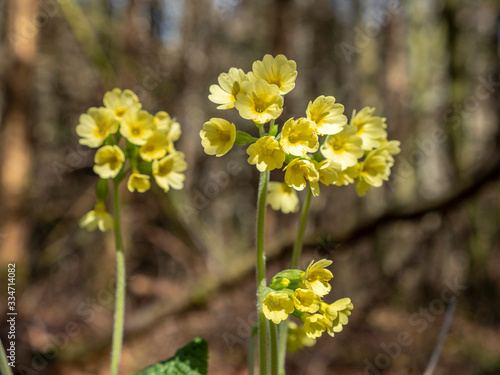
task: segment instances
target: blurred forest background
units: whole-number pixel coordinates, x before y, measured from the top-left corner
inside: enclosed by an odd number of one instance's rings
[[[500,181],[500,44],[500,3],[495,0],[356,1],[338,0],[0,0],[0,134],[1,202],[0,233],[1,285],[6,285],[7,263],[17,264],[17,369],[20,374],[107,374],[112,323],[115,257],[112,233],[88,232],[78,227],[78,220],[93,207],[96,177],[92,171],[94,150],[79,145],[75,130],[79,115],[92,106],[101,106],[104,92],[115,87],[133,89],[149,112],[165,110],[180,121],[184,133],[175,146],[186,154],[189,167],[184,191],[164,193],[157,188],[145,194],[124,193],[123,217],[128,273],[126,336],[121,372],[127,375],[174,354],[175,350],[200,334],[210,343],[210,374],[245,374],[249,332],[255,319],[254,222],[258,172],[246,163],[245,149],[236,147],[225,158],[206,157],[200,144],[199,131],[208,118],[227,116],[207,99],[209,86],[233,66],[249,72],[252,63],[267,54],[283,53],[298,63],[297,87],[286,97],[283,118],[303,116],[308,102],[320,95],[334,95],[345,107],[347,116],[365,106],[377,107],[376,114],[387,118],[389,138],[402,141],[390,182],[359,199],[353,186],[323,188],[320,197],[313,199],[302,268],[312,259],[333,259],[333,298],[351,297],[355,307],[349,325],[334,338],[322,337],[316,346],[288,356],[288,374],[422,374],[433,352],[449,301],[457,297],[457,308],[435,374],[500,374]],[[298,217],[267,210],[268,276],[289,266]],[[1,338],[6,339],[6,286],[0,296]]]

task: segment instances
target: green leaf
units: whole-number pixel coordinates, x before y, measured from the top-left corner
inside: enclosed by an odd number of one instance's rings
[[[241,131],[236,131],[235,144],[240,145],[245,145],[253,143],[258,139],[245,132]]]
[[[208,344],[202,337],[197,337],[186,345],[178,350],[174,356],[165,361],[154,364],[135,374],[136,375],[207,375],[208,369]]]

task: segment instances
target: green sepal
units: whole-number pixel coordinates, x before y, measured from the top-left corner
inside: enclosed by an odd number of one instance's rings
[[[126,139],[126,144],[124,152],[126,156],[129,160],[136,159],[138,159],[137,158],[139,154],[139,146],[133,144],[127,140]]]
[[[319,162],[320,162],[326,159],[321,153],[322,152],[317,151],[317,152],[311,155],[311,159],[316,161]]]
[[[115,141],[115,140],[112,135],[107,136],[103,142],[103,146],[108,145],[112,146],[116,144]]]
[[[289,163],[295,159],[300,159],[300,157],[289,154],[286,154],[285,161],[285,163],[289,164]]]
[[[107,179],[99,179],[96,185],[96,196],[99,202],[100,201],[105,201],[108,195],[109,191],[109,184]]]
[[[280,272],[274,276],[269,287],[277,291],[283,291],[290,295],[299,287],[301,282],[302,282],[301,275],[304,271],[296,269],[285,270]]]
[[[243,131],[236,131],[236,133],[235,144],[240,145],[247,145],[255,142],[258,139]]]
[[[269,134],[272,136],[276,136],[278,132],[278,124],[275,124],[273,119],[273,122],[270,127]]]
[[[298,319],[302,321],[302,316],[307,313],[304,313],[302,312],[296,309],[295,309],[293,313],[291,315]]]
[[[143,161],[138,163],[138,169],[141,173],[145,174],[152,175],[152,162],[149,162]]]
[[[288,269],[281,271],[276,274],[273,279],[277,277],[285,277],[289,279],[296,278],[300,278],[301,274],[305,271],[298,269]]]
[[[208,344],[202,337],[197,337],[186,345],[178,350],[174,356],[162,362],[157,363],[138,372],[134,375],[207,375],[208,369]]]

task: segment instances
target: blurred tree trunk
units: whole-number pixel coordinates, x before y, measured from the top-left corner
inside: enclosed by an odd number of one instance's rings
[[[333,79],[332,72],[337,69],[331,63],[327,63],[332,57],[331,51],[333,46],[333,28],[335,24],[335,20],[334,15],[327,2],[322,0],[311,5],[311,12],[314,16],[314,21],[310,22],[309,26],[313,31],[313,36],[310,66],[313,67],[313,74],[311,82],[312,86],[312,91],[318,93],[324,93],[326,82],[331,88],[331,83]],[[313,95],[314,98],[319,95]]]
[[[28,262],[29,221],[26,212],[29,206],[29,190],[32,168],[32,141],[31,137],[32,105],[32,78],[37,52],[38,28],[36,15],[37,11],[38,1],[34,0],[10,0],[7,4],[8,8],[7,17],[7,42],[11,58],[11,62],[6,71],[10,72],[5,77],[6,104],[1,137],[1,196],[3,204],[3,222],[0,231],[3,238],[0,244],[0,258],[2,264],[14,262],[20,263],[17,267],[17,282],[22,283],[23,274],[26,275],[28,267],[21,265]]]
[[[273,55],[282,54],[286,55],[288,51],[288,41],[287,37],[288,33],[287,26],[287,16],[290,6],[292,6],[292,0],[275,0],[273,4],[274,8],[273,10],[274,14],[274,23],[273,36]]]

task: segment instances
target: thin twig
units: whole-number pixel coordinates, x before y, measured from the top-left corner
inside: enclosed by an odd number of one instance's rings
[[[426,369],[423,375],[432,375],[437,365],[441,352],[444,341],[448,333],[451,323],[453,319],[457,303],[457,299],[454,299],[448,307],[446,314],[444,318],[440,333],[432,354]]]

